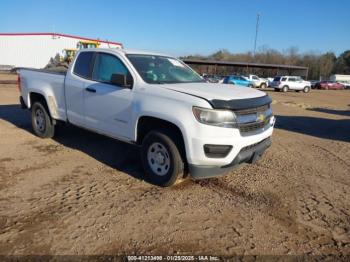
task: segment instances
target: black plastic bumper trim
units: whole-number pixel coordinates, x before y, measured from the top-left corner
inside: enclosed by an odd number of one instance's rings
[[[189,172],[191,177],[195,179],[200,179],[220,176],[237,167],[241,164],[246,163],[255,163],[262,155],[266,149],[270,147],[272,142],[270,137],[269,137],[259,142],[254,145],[249,146],[242,149],[231,163],[225,166],[201,166],[189,164]]]

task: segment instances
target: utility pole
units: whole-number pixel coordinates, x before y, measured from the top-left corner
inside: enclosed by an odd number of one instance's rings
[[[256,28],[255,38],[254,45],[254,50],[253,55],[255,58],[256,50],[257,40],[259,27],[260,13],[257,13]]]

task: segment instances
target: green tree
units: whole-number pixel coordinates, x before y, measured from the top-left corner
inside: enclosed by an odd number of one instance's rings
[[[333,68],[333,73],[338,74],[350,74],[350,50],[347,50],[338,57]]]

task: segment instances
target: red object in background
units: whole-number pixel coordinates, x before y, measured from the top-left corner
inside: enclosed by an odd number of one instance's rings
[[[314,86],[318,89],[329,90],[341,90],[345,89],[345,87],[344,85],[337,82],[331,81],[322,81],[318,83]]]
[[[19,92],[21,93],[21,79],[19,75],[18,74],[17,83]]]

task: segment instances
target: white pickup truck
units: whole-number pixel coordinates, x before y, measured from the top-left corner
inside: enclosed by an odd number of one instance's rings
[[[20,101],[23,107],[31,110],[32,124],[35,134],[43,138],[54,137],[55,125],[59,122],[66,122],[120,140],[140,146],[142,162],[147,180],[159,186],[171,186],[179,179],[189,176],[195,179],[217,176],[243,163],[254,163],[270,145],[275,120],[271,108],[271,98],[264,93],[257,90],[210,83],[205,83],[199,75],[178,59],[165,55],[140,51],[108,49],[88,49],[79,51],[65,74],[25,68],[19,70],[19,87],[21,91]]]
[[[257,88],[261,88],[263,89],[267,87],[268,85],[268,80],[263,78],[259,78],[259,77],[255,75],[250,74],[244,78],[248,79],[247,80],[251,81],[251,82],[253,86],[253,87]]]

